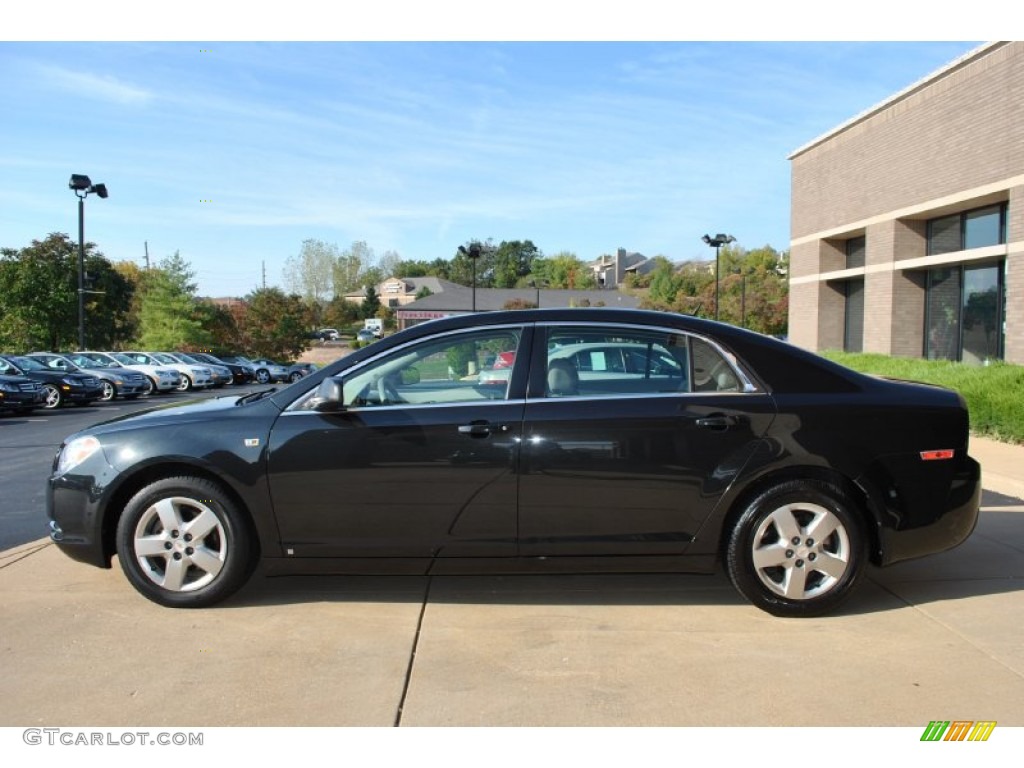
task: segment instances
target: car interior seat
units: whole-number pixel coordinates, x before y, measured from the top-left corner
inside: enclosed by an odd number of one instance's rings
[[[575,368],[569,360],[557,359],[549,362],[547,376],[547,395],[552,396],[569,396],[578,394],[579,377]]]

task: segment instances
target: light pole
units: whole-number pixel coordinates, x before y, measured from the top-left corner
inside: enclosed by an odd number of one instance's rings
[[[481,245],[478,243],[471,243],[468,250],[463,246],[458,247],[459,252],[471,260],[472,266],[472,312],[476,313],[476,263],[481,255]]]
[[[719,286],[720,282],[719,275],[719,251],[721,246],[736,241],[733,236],[719,233],[712,237],[706,234],[702,238],[703,242],[710,246],[715,248],[715,307],[714,318],[717,322],[719,318]]]
[[[80,351],[85,351],[85,317],[84,306],[85,284],[84,255],[84,199],[91,193],[95,193],[101,198],[108,198],[108,192],[105,184],[93,184],[87,175],[72,174],[69,183],[69,187],[78,198],[78,228],[79,238],[78,261],[78,342]]]

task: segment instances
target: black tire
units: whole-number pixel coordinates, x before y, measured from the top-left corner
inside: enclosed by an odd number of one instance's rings
[[[188,375],[182,374],[180,382],[178,386],[178,391],[184,392],[188,392],[193,388],[193,384],[192,380]]]
[[[103,402],[110,402],[116,399],[116,387],[111,381],[101,380],[101,385],[103,389],[103,393],[99,399]]]
[[[302,374],[296,371],[297,372],[292,372],[289,376],[289,382],[293,383],[298,380],[302,378]]]
[[[149,396],[154,395],[157,391],[157,387],[156,382],[152,379],[146,375],[146,387],[142,394]]]
[[[58,408],[62,405],[64,400],[63,395],[57,387],[51,384],[44,384],[42,388],[45,393],[45,399],[43,407],[48,410],[53,410]]]
[[[862,521],[853,502],[838,487],[819,481],[788,481],[763,492],[746,507],[729,534],[725,562],[730,579],[739,592],[756,606],[776,616],[791,617],[818,616],[834,610],[848,597],[856,583],[866,557],[866,538]],[[824,535],[814,536],[824,528]]]
[[[271,378],[269,372],[265,369],[261,369],[256,372],[256,381],[261,384],[269,383]]]
[[[118,555],[122,569],[132,586],[147,598],[164,606],[198,608],[214,605],[236,592],[249,579],[256,550],[252,536],[241,511],[219,485],[203,478],[181,476],[156,481],[136,493],[128,503],[119,521],[116,534]]]

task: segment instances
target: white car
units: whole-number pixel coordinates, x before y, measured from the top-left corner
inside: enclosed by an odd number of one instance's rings
[[[202,388],[211,387],[213,383],[212,374],[208,367],[193,366],[178,362],[172,356],[149,352],[128,351],[123,353],[139,363],[176,369],[180,376],[178,391],[188,391],[195,387]]]
[[[209,362],[198,359],[186,353],[178,352],[161,352],[156,354],[162,357],[170,357],[186,365],[202,367],[209,369],[213,379],[213,387],[220,388],[233,382],[233,375],[230,369],[226,366],[214,364]]]
[[[141,364],[126,356],[121,353],[111,352],[86,351],[75,354],[95,361],[99,364],[111,365],[115,367],[123,367],[141,372],[146,376],[147,382],[145,394],[166,393],[176,390],[180,382],[180,375],[176,370],[163,366]]]

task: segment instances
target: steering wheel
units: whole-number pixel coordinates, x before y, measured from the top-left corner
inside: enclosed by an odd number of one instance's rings
[[[387,375],[383,375],[377,381],[377,391],[380,405],[399,403],[400,399],[399,394]]]

